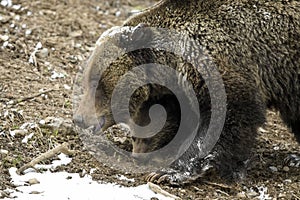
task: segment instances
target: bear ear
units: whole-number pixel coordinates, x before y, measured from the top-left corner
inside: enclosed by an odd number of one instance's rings
[[[152,32],[148,25],[149,24],[143,23],[138,24],[136,27],[133,28],[132,33],[131,39],[132,41],[141,42],[145,42],[151,38],[152,34]]]
[[[150,43],[153,39],[154,34],[152,29],[151,28],[151,27],[144,23],[141,23],[136,26],[126,26],[121,29],[116,36],[119,37],[117,45],[127,51],[131,51],[139,49],[146,48]]]
[[[152,29],[148,25],[144,23],[141,23],[134,27],[130,27],[129,31],[127,32],[127,36],[125,40],[122,41],[124,46],[125,44],[127,45],[122,47],[124,47],[128,50],[132,51],[133,50],[145,48],[150,43],[153,38],[153,33]]]

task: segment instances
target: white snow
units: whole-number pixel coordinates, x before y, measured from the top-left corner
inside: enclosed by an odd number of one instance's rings
[[[54,173],[49,170],[43,173],[39,173],[29,169],[25,171],[25,175],[18,175],[16,172],[17,168],[11,168],[9,171],[12,179],[12,183],[17,186],[15,190],[6,190],[11,193],[10,196],[17,200],[51,200],[55,199],[64,200],[97,200],[101,199],[112,200],[150,200],[152,196],[162,200],[170,200],[171,198],[164,197],[163,195],[157,194],[150,190],[147,184],[142,185],[135,187],[124,187],[116,184],[108,183],[100,183],[92,180],[91,176],[87,175],[82,178],[76,173],[58,172]],[[60,160],[57,160],[50,165],[37,165],[34,167],[39,168],[50,169],[63,164],[67,164],[72,160],[63,154],[59,155]],[[39,183],[31,185],[27,182],[31,179],[36,179]],[[4,200],[12,200],[9,198],[4,198]]]
[[[123,175],[117,175],[117,178],[120,180],[122,180],[130,182],[135,182],[135,180],[134,179],[130,179],[126,177]]]
[[[0,4],[5,7],[11,7],[12,5],[12,1],[10,0],[2,0]]]
[[[30,133],[30,134],[25,136],[22,141],[22,143],[27,143],[29,139],[31,139],[33,137],[34,133]]]

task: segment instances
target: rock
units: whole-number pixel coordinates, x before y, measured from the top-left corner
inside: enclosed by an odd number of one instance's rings
[[[37,51],[36,54],[37,57],[40,58],[44,58],[48,57],[49,53],[49,50],[46,48],[42,48],[42,49]]]
[[[64,74],[59,72],[53,71],[52,72],[51,79],[65,78],[64,77],[66,76]]]
[[[49,125],[48,126],[54,127],[58,127],[62,124],[64,120],[63,118],[52,117],[48,117],[45,119],[45,123]]]
[[[279,146],[276,146],[272,148],[275,150],[276,151],[280,149]]]
[[[71,90],[71,87],[69,85],[65,84],[63,85],[64,87],[64,89],[69,90]]]
[[[31,29],[27,29],[25,32],[26,35],[31,35],[32,31]]]
[[[286,179],[282,181],[285,183],[292,183],[292,180],[290,179]]]
[[[284,166],[283,169],[283,171],[288,172],[289,171],[289,167],[288,166]]]
[[[15,5],[12,5],[12,8],[16,10],[19,10],[21,7],[21,5],[19,4]]]
[[[39,121],[39,124],[44,125],[46,124],[45,119],[44,121],[43,119]]]
[[[127,137],[113,137],[114,142],[121,142],[119,143],[123,144],[127,141]]]
[[[278,171],[277,167],[273,166],[271,166],[269,167],[272,172],[278,172]]]
[[[35,191],[31,191],[30,194],[41,194],[43,192]]]
[[[259,127],[258,130],[259,132],[263,133],[267,133],[269,132],[261,127]]]
[[[8,35],[0,35],[0,39],[5,42],[6,41],[8,41],[9,37]]]
[[[5,7],[11,7],[13,5],[11,0],[2,0],[0,4]]]
[[[82,36],[83,33],[82,30],[77,30],[79,31],[74,31],[69,33],[69,36],[72,37],[78,37]]]
[[[2,154],[6,155],[10,152],[8,150],[0,149],[0,154]]]
[[[286,196],[286,194],[280,193],[279,192],[278,198],[285,198]]]
[[[16,130],[10,131],[10,135],[13,137],[16,136],[25,136],[28,132],[28,130],[24,129],[22,130],[18,129]]]
[[[8,191],[4,191],[0,190],[0,199],[5,198],[9,198],[10,197],[10,193]]]
[[[31,139],[33,137],[34,133],[30,133],[30,134],[25,136],[22,141],[22,143],[27,143],[29,139]]]
[[[42,48],[42,43],[40,42],[39,41],[36,45],[35,49],[37,50]]]
[[[35,178],[31,178],[33,179],[29,179],[28,182],[30,185],[39,184],[40,182]]]
[[[121,15],[121,11],[117,11],[115,14],[116,17],[120,17]]]
[[[2,23],[6,23],[10,21],[11,17],[10,16],[0,15],[0,22]]]
[[[246,198],[246,194],[242,192],[239,193],[235,196],[238,198]]]
[[[259,195],[258,193],[254,191],[249,191],[251,192],[248,192],[246,196],[250,198],[253,198]]]
[[[73,123],[71,119],[65,119],[58,117],[48,117],[44,119],[39,121],[39,125],[40,123],[41,127],[50,128],[54,131],[59,131],[61,133],[68,133],[72,131],[73,131]]]
[[[5,47],[7,47],[9,45],[8,41],[5,41],[2,46]]]

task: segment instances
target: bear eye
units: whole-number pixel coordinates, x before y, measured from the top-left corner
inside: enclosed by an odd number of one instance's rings
[[[97,88],[99,83],[99,81],[97,80],[93,80],[93,78],[90,82],[90,87],[93,88]]]

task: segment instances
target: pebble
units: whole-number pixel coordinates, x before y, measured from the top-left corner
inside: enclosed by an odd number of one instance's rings
[[[121,11],[117,11],[115,14],[116,17],[120,17],[121,15]]]
[[[9,151],[8,150],[0,149],[0,154],[5,154],[5,155],[9,153]]]
[[[48,117],[44,119],[45,124],[46,124],[51,127],[58,127],[62,124],[64,120],[63,118],[55,117]]]
[[[10,195],[8,191],[4,191],[0,190],[0,199],[5,198],[6,196],[8,199]]]
[[[80,48],[82,45],[79,43],[77,43],[73,46],[76,48]]]
[[[33,32],[32,31],[31,29],[27,29],[25,32],[26,35],[29,35]]]
[[[21,7],[21,5],[19,4],[15,5],[13,5],[12,8],[16,10],[19,10]]]
[[[277,146],[273,147],[274,150],[278,150],[281,149]]]
[[[40,182],[35,178],[31,178],[33,179],[29,179],[28,182],[30,185],[39,184]]]
[[[288,172],[289,171],[289,167],[288,166],[284,166],[283,169],[283,171]]]
[[[241,192],[237,194],[236,197],[239,198],[246,198],[246,194]]]
[[[22,141],[22,143],[27,143],[29,139],[31,139],[33,137],[34,133],[30,133],[30,134],[25,136]]]
[[[41,194],[43,192],[35,191],[31,191],[30,194]]]
[[[23,136],[27,134],[28,132],[29,131],[25,129],[21,130],[20,129],[16,130],[10,131],[10,134],[12,137],[17,136]]]
[[[65,78],[64,77],[66,76],[64,74],[59,72],[53,71],[52,72],[51,79]]]
[[[39,124],[44,125],[46,124],[45,119],[44,121],[43,119],[39,121]]]
[[[261,127],[257,129],[259,130],[258,131],[262,133],[266,133],[269,132]]]
[[[44,100],[48,99],[48,95],[46,94],[42,94],[41,96],[43,100]]]
[[[35,49],[37,50],[42,48],[42,43],[40,42],[39,41],[36,45]]]
[[[5,23],[6,23],[11,19],[9,18],[11,17],[7,16],[0,15],[0,22]],[[9,31],[4,31],[7,32]]]
[[[2,6],[7,7],[11,7],[12,5],[12,1],[10,0],[2,0],[1,3]]]
[[[69,34],[70,37],[79,37],[83,35],[83,31],[82,30],[79,30],[71,32]]]
[[[279,192],[278,198],[282,198],[286,197],[286,194],[280,193]]]
[[[48,57],[49,53],[49,50],[46,48],[42,48],[42,49],[37,51],[36,54],[37,57],[40,58],[44,58]]]
[[[20,19],[20,15],[16,15],[15,18],[15,20],[20,21],[21,17]]]
[[[54,131],[59,131],[61,133],[68,133],[73,131],[73,124],[72,119],[65,119],[58,117],[48,117],[44,119],[39,121],[39,124],[43,127],[51,128]]]
[[[285,183],[292,183],[292,180],[290,179],[286,179],[282,181]]]
[[[277,167],[273,166],[271,166],[269,167],[272,172],[278,172],[278,171]]]
[[[64,89],[69,90],[71,90],[71,87],[69,85],[65,84],[63,85],[64,87]]]
[[[121,142],[119,143],[123,144],[129,139],[126,137],[113,137],[114,142]]]
[[[3,41],[8,41],[9,37],[8,35],[0,35],[0,39]]]
[[[5,41],[2,46],[5,47],[9,45],[8,41]]]
[[[253,192],[249,192],[248,191],[247,196],[251,198],[255,197],[259,195],[257,192],[251,191]]]

